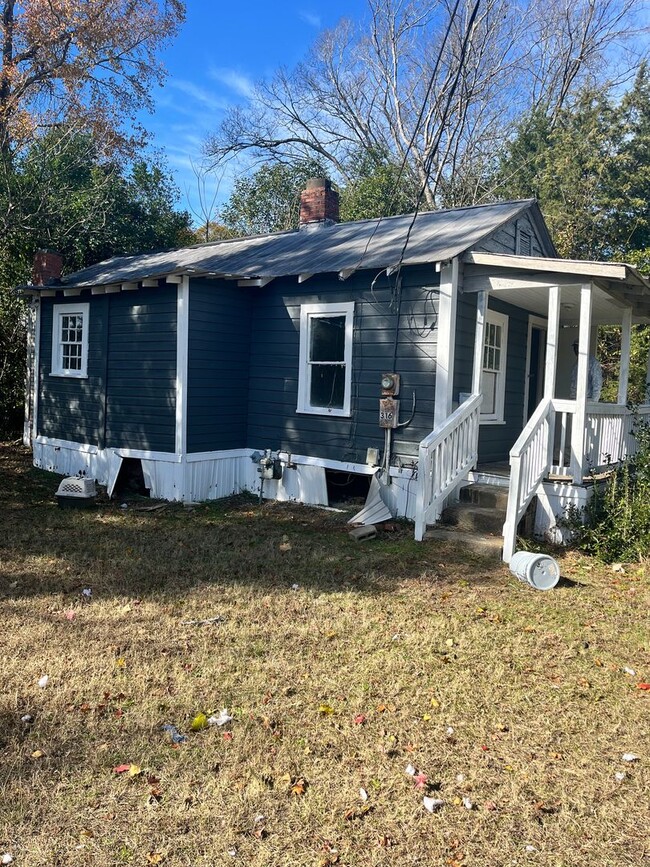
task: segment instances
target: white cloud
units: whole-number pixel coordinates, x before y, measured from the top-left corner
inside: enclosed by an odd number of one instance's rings
[[[300,10],[298,14],[300,19],[312,27],[318,29],[322,28],[322,21],[320,16],[305,10]]]
[[[179,91],[203,107],[213,111],[223,111],[227,109],[229,105],[228,101],[222,97],[197,85],[190,81],[176,78],[172,78],[167,82],[167,86]]]
[[[245,75],[233,69],[213,67],[208,71],[212,79],[221,83],[239,95],[250,99],[254,93],[254,82]]]

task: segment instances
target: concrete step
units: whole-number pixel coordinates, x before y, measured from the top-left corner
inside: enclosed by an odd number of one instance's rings
[[[462,487],[459,493],[461,502],[472,503],[484,507],[499,508],[505,512],[507,507],[508,493],[508,487],[503,487],[494,485],[479,483],[475,483]]]
[[[501,537],[506,515],[506,510],[494,506],[490,507],[476,504],[472,502],[460,502],[452,506],[446,508],[443,512],[441,519],[442,524],[454,527],[461,531],[485,534]]]
[[[454,528],[446,528],[439,526],[426,530],[424,541],[436,541],[456,546],[485,557],[500,561],[503,547],[503,540],[501,536],[493,536],[462,532]]]

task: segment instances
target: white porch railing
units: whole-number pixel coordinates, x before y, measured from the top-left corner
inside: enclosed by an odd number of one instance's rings
[[[504,539],[503,560],[508,563],[515,551],[517,527],[540,483],[548,473],[551,466],[551,449],[553,440],[551,434],[554,416],[553,400],[547,399],[541,402],[529,420],[510,452],[510,484],[506,519],[503,530]]]
[[[417,508],[415,527],[415,537],[418,542],[423,539],[427,525],[435,523],[440,516],[445,499],[461,484],[478,459],[478,439],[480,408],[483,395],[473,395],[458,407],[446,421],[420,442],[419,450]]]
[[[538,407],[510,452],[511,473],[507,513],[503,531],[504,537],[503,560],[508,563],[515,551],[517,527],[537,489],[547,475],[569,476],[571,435],[571,429],[575,412],[575,400],[544,400]],[[597,471],[622,460],[636,451],[636,441],[633,435],[635,416],[627,407],[621,405],[589,402],[587,408],[584,454],[580,463],[584,471]],[[637,408],[637,417],[650,420],[650,405]],[[576,483],[583,483],[581,477]]]

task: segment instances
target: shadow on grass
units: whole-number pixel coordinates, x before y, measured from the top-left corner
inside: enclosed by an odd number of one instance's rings
[[[124,509],[108,501],[100,502],[94,510],[59,509],[54,498],[60,477],[32,469],[27,451],[3,448],[0,457],[0,508],[5,512],[0,542],[5,569],[0,576],[0,593],[15,598],[57,593],[78,596],[84,587],[92,587],[95,595],[181,595],[201,584],[220,585],[249,584],[264,592],[283,591],[295,584],[322,592],[352,591],[368,594],[388,593],[405,580],[424,580],[434,585],[465,579],[475,583],[492,582],[502,567],[450,544],[415,543],[410,523],[392,522],[392,531],[381,530],[377,539],[359,543],[349,538],[348,513],[333,512],[292,503],[258,502],[255,497],[244,495],[187,508],[180,504],[169,504],[160,511],[137,511],[141,501]]]

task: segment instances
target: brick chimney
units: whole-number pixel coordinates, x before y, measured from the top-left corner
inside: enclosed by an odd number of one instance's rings
[[[39,250],[35,253],[33,262],[32,283],[36,286],[45,286],[53,282],[57,282],[60,280],[62,271],[62,259],[61,255],[55,252],[47,250]]]
[[[312,178],[307,181],[306,188],[301,194],[300,211],[300,229],[329,226],[339,222],[339,193],[333,189],[330,180],[323,178]]]

